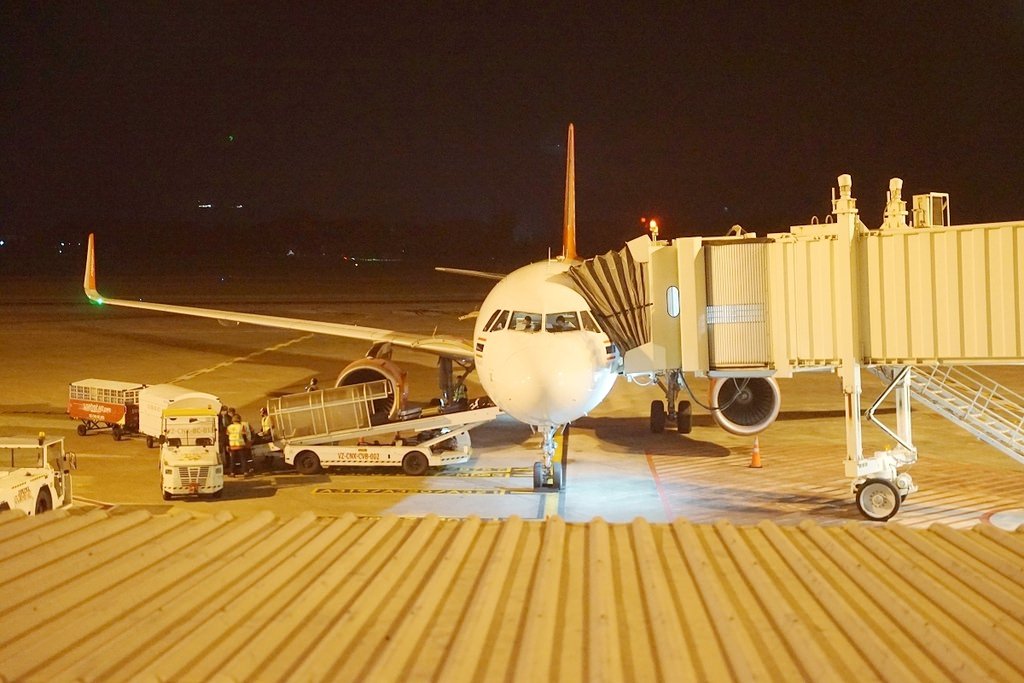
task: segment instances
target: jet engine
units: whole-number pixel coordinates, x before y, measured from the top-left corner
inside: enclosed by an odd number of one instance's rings
[[[774,378],[736,377],[713,379],[710,386],[710,404],[713,408],[712,415],[717,424],[728,432],[742,436],[754,435],[764,430],[773,423],[778,416],[781,404],[781,394],[777,383]]]
[[[363,358],[352,362],[342,370],[336,381],[335,387],[345,386],[380,380],[386,380],[390,385],[393,393],[388,397],[374,401],[374,412],[386,414],[393,419],[397,418],[406,405],[408,395],[407,374],[404,370],[391,360],[379,358]]]

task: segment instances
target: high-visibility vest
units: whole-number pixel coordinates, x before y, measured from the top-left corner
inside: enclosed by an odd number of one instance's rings
[[[227,433],[229,445],[230,448],[243,448],[245,445],[245,431],[243,425],[240,423],[232,423],[227,429]]]

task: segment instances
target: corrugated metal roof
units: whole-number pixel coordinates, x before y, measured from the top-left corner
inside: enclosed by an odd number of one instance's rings
[[[963,531],[945,527],[776,525],[671,524],[543,521],[342,516],[278,519],[269,512],[248,516],[92,512],[59,512],[31,518],[12,511],[0,515],[1,624],[0,673],[9,680],[421,680],[894,680],[1024,680],[1024,534],[982,525]]]

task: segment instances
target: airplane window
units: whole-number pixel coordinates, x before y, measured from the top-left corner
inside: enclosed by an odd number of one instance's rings
[[[580,314],[583,329],[589,332],[601,333],[601,330],[589,311],[583,310]]]
[[[546,331],[550,332],[562,332],[579,330],[580,326],[577,313],[573,311],[568,312],[550,313],[545,316]]]
[[[511,321],[511,327],[516,330],[533,332],[534,331],[539,331],[542,317],[539,313],[516,311],[513,315]]]
[[[667,312],[669,316],[674,318],[679,316],[680,310],[680,299],[678,286],[670,286],[667,290]]]
[[[493,321],[490,327],[486,328],[486,331],[496,331],[504,329],[509,315],[509,311],[503,310],[496,313],[497,319]]]
[[[495,320],[498,316],[501,311],[496,309],[491,315],[482,329],[485,331],[490,331]]]

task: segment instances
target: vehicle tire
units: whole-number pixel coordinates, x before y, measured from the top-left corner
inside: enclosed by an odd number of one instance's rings
[[[165,490],[163,491],[162,492],[162,496],[163,500],[168,501],[172,499],[172,494]]]
[[[221,499],[223,496],[223,489],[218,490],[212,494],[212,498],[217,499]]]
[[[87,427],[83,424],[78,424],[76,431],[78,435],[83,437],[87,435],[88,431]]]
[[[321,465],[319,458],[315,452],[306,450],[301,452],[295,457],[294,464],[295,469],[300,473],[306,475],[318,474],[321,470]]]
[[[562,463],[558,462],[554,462],[552,465],[552,470],[553,488],[560,491],[565,489],[564,488],[565,483],[563,477],[563,472]]]
[[[146,442],[147,448],[151,448],[150,449],[154,448],[155,441],[154,440],[152,436],[147,435],[146,438]]]
[[[540,462],[535,462],[533,470],[533,484],[534,490],[542,489],[544,485],[543,474],[543,464]]]
[[[402,464],[402,468],[405,473],[412,476],[421,476],[426,473],[429,467],[428,457],[419,451],[410,451],[403,457]]]
[[[0,512],[2,512],[10,510],[10,506],[7,502],[3,502],[1,503],[0,504]]]
[[[52,509],[52,500],[50,492],[48,488],[44,486],[38,493],[35,505],[35,513],[37,515]]]
[[[902,499],[894,484],[884,479],[869,479],[856,489],[856,502],[859,510],[867,518],[874,521],[885,521],[893,517],[899,510]]]
[[[120,441],[123,433],[122,428],[118,425],[114,425],[112,428],[112,436],[115,441]]]
[[[650,419],[650,431],[653,433],[663,433],[666,422],[666,415],[665,406],[663,402],[659,400],[655,400],[651,402]]]
[[[679,401],[676,417],[676,424],[678,433],[683,434],[689,434],[692,430],[692,409],[689,401]]]

